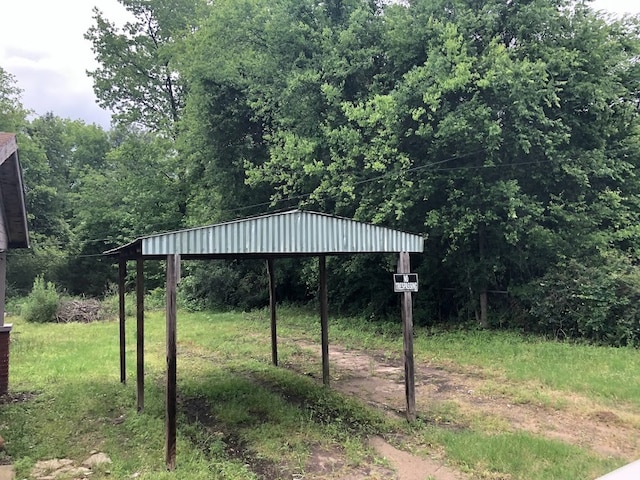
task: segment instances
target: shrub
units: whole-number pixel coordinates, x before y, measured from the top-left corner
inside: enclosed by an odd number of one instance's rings
[[[533,320],[534,329],[561,338],[581,338],[604,344],[619,346],[640,344],[640,271],[626,259],[615,255],[606,255],[601,258],[596,257],[585,261],[570,259],[549,270],[544,276],[516,293],[527,309]]]
[[[181,303],[193,310],[220,310],[236,308],[246,310],[262,307],[268,304],[268,294],[266,269],[264,262],[258,261],[244,260],[246,261],[224,261],[210,262],[192,265],[185,269],[185,274],[180,284],[179,293],[182,297]],[[278,281],[282,282],[282,272],[279,272]]]
[[[101,308],[104,315],[113,318],[118,318],[119,314],[119,299],[118,286],[115,284],[110,284],[105,293],[101,303]],[[136,299],[135,292],[125,292],[125,314],[128,318],[136,315]]]
[[[27,297],[21,308],[21,313],[24,319],[30,322],[39,323],[51,322],[55,321],[58,307],[60,303],[60,299],[55,286],[52,282],[45,282],[42,276],[38,276],[34,281],[33,287],[31,292]]]

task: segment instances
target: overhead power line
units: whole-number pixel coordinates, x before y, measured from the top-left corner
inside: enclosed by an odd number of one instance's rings
[[[487,148],[452,156],[438,161],[412,167],[406,169],[398,172],[388,172],[375,176],[356,181],[353,185],[361,185],[378,181],[394,176],[401,175],[424,170],[431,170],[435,172],[442,171],[470,170],[475,169],[488,169],[509,168],[529,165],[549,163],[552,160],[519,162],[515,163],[494,165],[470,165],[451,167],[441,167],[451,162],[487,152]],[[226,210],[229,213],[238,212],[253,209],[260,207],[274,207],[281,204],[306,199],[312,196],[315,192],[307,192],[269,201],[261,202]],[[84,245],[91,244],[96,244],[102,242],[108,242],[119,243],[115,238],[98,238],[96,239],[83,239],[77,242]],[[94,254],[65,254],[69,257],[76,258],[90,258],[104,256],[100,253]],[[42,247],[60,247],[69,243],[66,241],[51,241]],[[33,251],[12,250],[10,255],[34,255]],[[163,232],[154,232],[152,233],[146,233],[141,235],[151,235]],[[332,198],[331,194],[326,197]]]

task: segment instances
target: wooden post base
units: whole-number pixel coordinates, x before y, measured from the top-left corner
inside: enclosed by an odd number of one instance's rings
[[[10,333],[12,328],[12,324],[6,324],[0,327],[0,396],[6,395],[8,393],[9,375],[9,359]]]

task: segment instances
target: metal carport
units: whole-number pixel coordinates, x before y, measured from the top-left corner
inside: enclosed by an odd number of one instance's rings
[[[409,252],[423,252],[424,241],[421,236],[318,212],[292,210],[284,212],[268,214],[219,224],[141,237],[130,243],[104,253],[116,257],[119,263],[120,333],[120,355],[121,381],[125,383],[125,329],[124,286],[127,260],[136,260],[137,334],[137,407],[140,412],[144,406],[144,260],[167,260],[166,300],[167,344],[166,429],[166,462],[169,469],[175,468],[176,426],[176,291],[181,259],[244,259],[251,258],[266,259],[269,274],[272,346],[272,362],[277,365],[277,344],[274,273],[274,260],[280,258],[319,257],[319,278],[323,379],[325,386],[329,383],[328,320],[326,270],[326,256],[373,253],[399,253],[398,273],[410,273]],[[410,308],[411,294],[406,292],[403,300],[403,320],[405,379],[408,419],[415,419],[415,399],[412,338],[413,330],[411,316],[404,313]]]

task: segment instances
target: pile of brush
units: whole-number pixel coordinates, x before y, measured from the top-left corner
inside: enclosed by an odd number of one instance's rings
[[[60,323],[78,322],[87,323],[105,319],[105,313],[102,305],[99,301],[92,299],[70,299],[61,301],[56,312],[56,321]]]

